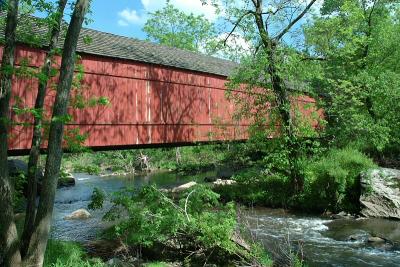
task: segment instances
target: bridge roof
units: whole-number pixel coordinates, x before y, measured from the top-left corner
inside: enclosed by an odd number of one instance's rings
[[[225,76],[229,76],[238,65],[237,63],[227,60],[205,55],[198,53],[140,40],[133,38],[125,37],[83,27],[78,43],[77,52],[114,58],[132,60],[147,63],[156,64],[183,69]],[[23,23],[20,22],[18,28],[18,38],[21,43],[30,43],[33,38],[26,35],[33,32],[37,40],[41,46],[46,46],[48,42],[46,37],[48,33],[48,27],[35,17],[28,16],[22,18]],[[4,24],[1,22],[0,38],[4,40]],[[0,17],[4,18],[6,14],[1,11]],[[58,46],[62,47],[63,41],[62,37]],[[89,36],[90,42],[84,42]],[[63,28],[66,29],[66,22]]]
[[[225,76],[229,76],[233,70],[238,65],[234,62],[181,49],[170,47],[132,38],[124,37],[91,29],[83,28],[81,34],[78,44],[78,51],[85,53],[124,59],[126,59],[167,66]],[[86,45],[83,40],[84,36],[89,36],[93,41]]]

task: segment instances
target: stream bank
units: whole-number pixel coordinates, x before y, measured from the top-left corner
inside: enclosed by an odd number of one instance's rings
[[[372,234],[379,236],[384,234],[396,241],[400,228],[398,221],[382,220],[357,220],[353,219],[337,220],[302,214],[295,214],[279,209],[249,209],[243,216],[251,230],[264,245],[267,250],[279,257],[280,252],[301,247],[308,265],[313,266],[400,266],[400,246],[386,242],[378,244],[367,242],[367,237]],[[92,217],[86,220],[64,220],[65,216],[81,208],[87,208],[94,187],[99,187],[109,194],[125,187],[138,187],[151,183],[155,183],[161,188],[171,188],[192,181],[202,182],[205,177],[215,176],[215,172],[208,172],[189,176],[171,172],[161,172],[144,175],[137,175],[100,177],[95,175],[79,174],[74,174],[77,184],[73,187],[61,188],[57,190],[53,220],[52,239],[75,241],[84,243],[95,239],[101,230],[105,229],[110,225],[101,219],[107,207],[101,210],[92,212]],[[371,232],[378,226],[382,233]]]

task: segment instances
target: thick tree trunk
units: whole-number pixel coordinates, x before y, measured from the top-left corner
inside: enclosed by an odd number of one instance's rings
[[[41,72],[44,78],[46,79],[39,81],[38,92],[35,104],[35,108],[38,112],[38,115],[34,119],[34,128],[32,140],[32,144],[29,156],[27,182],[28,180],[28,192],[26,212],[23,234],[22,235],[20,248],[22,257],[24,257],[27,251],[30,239],[33,231],[36,212],[37,181],[38,166],[38,162],[40,154],[40,148],[42,141],[42,120],[44,101],[48,82],[50,75],[52,65],[52,61],[59,37],[62,19],[67,0],[58,0],[58,8],[56,12],[53,26],[52,24],[50,41],[46,58],[43,66]]]
[[[0,79],[0,206],[0,266],[8,266],[12,267],[20,265],[21,259],[18,247],[18,239],[16,227],[14,220],[13,203],[13,187],[8,174],[8,129],[10,118],[10,110],[9,109],[12,86],[12,79],[14,66],[15,40],[18,11],[18,0],[9,0],[7,8],[8,10],[7,15],[5,33],[5,42],[2,60]]]
[[[57,89],[57,93],[53,109],[52,120],[50,127],[48,146],[48,153],[40,200],[35,221],[35,228],[30,241],[26,257],[24,260],[24,266],[40,267],[43,263],[50,228],[58,177],[62,158],[62,145],[63,133],[69,98],[74,71],[77,42],[84,18],[89,4],[89,0],[77,0],[68,30],[64,46],[61,65],[59,83]]]

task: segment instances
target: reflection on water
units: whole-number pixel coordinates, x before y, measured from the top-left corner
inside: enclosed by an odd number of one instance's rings
[[[334,221],[317,217],[289,214],[282,210],[272,209],[254,209],[245,214],[244,218],[258,238],[263,242],[268,251],[276,252],[287,249],[286,241],[290,239],[290,244],[295,245],[301,244],[309,266],[400,266],[400,247],[387,245],[374,246],[366,242],[369,233],[385,237],[391,240],[400,240],[400,223],[396,221],[378,220],[350,221]],[[156,173],[146,176],[106,177],[100,177],[83,174],[74,174],[77,179],[75,187],[57,189],[53,219],[52,237],[58,239],[79,241],[83,242],[94,238],[100,230],[109,225],[101,220],[107,208],[97,211],[91,211],[93,217],[87,220],[63,220],[65,216],[80,208],[87,208],[94,187],[98,187],[109,193],[114,192],[126,187],[137,188],[145,184],[154,183],[160,187],[169,188],[191,181],[202,181],[205,176],[210,176],[214,173],[205,173],[195,176],[184,176],[173,173]],[[356,237],[354,241],[349,241],[350,236]]]

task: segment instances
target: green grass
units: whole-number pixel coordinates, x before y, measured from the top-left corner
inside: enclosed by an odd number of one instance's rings
[[[78,243],[65,241],[49,240],[48,243],[45,255],[44,263],[44,267],[101,267],[106,266],[101,260],[97,259],[88,259],[85,253],[82,248]]]

